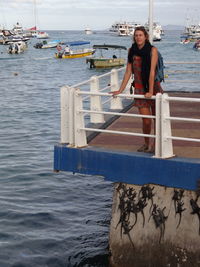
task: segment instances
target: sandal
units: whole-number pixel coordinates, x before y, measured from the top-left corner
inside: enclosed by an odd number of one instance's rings
[[[155,154],[155,147],[154,146],[150,146],[152,147],[146,152],[151,153]]]
[[[148,145],[145,144],[143,145],[138,149],[137,148],[137,152],[147,152],[148,150]]]

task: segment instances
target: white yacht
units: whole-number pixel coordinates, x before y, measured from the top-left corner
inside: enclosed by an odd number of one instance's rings
[[[85,30],[85,34],[92,34],[93,33],[91,29],[88,27],[86,27]]]
[[[120,36],[128,36],[133,35],[135,28],[136,27],[141,26],[141,24],[134,22],[129,22],[123,21],[125,22],[117,22],[113,24],[112,25],[110,29],[108,30],[111,32],[113,32],[119,35]]]
[[[186,26],[183,34],[187,37],[193,39],[199,39],[200,37],[200,23],[198,24],[192,24],[188,26]]]
[[[7,51],[10,54],[19,54],[24,52],[27,48],[27,43],[23,41],[18,41],[20,42],[10,42]]]
[[[161,25],[157,22],[154,22],[153,25],[153,41],[161,41],[162,37],[161,39],[161,35],[165,34],[164,33],[164,32]],[[145,23],[144,27],[145,27],[148,32],[149,30],[149,23],[147,23],[149,22]]]
[[[23,32],[23,27],[17,22],[14,26],[12,30],[14,33],[15,34],[19,35],[23,35],[24,31]]]
[[[49,34],[47,32],[43,32],[39,31],[36,36],[38,40],[39,39],[48,39],[49,38]]]

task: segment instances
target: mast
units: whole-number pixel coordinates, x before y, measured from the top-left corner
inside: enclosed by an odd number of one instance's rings
[[[34,19],[35,25],[34,25],[37,31],[37,25],[36,12],[36,0],[32,0],[34,1]]]
[[[153,0],[149,0],[149,40],[152,44],[153,40]]]

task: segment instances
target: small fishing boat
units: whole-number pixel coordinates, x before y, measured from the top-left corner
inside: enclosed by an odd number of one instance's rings
[[[86,63],[89,63],[91,69],[92,68],[108,68],[113,67],[124,66],[126,62],[124,58],[121,57],[121,50],[126,50],[128,49],[124,46],[114,45],[108,45],[105,44],[101,45],[95,45],[94,44],[93,49],[101,51],[100,52],[100,56],[98,57],[89,57],[86,59]],[[112,54],[112,56],[103,56],[103,50],[110,50],[108,49],[117,50],[118,50],[119,54],[119,56],[116,55],[116,53]]]
[[[58,47],[56,46],[62,42],[59,40],[53,40],[48,42],[45,40],[41,42],[35,44],[34,47],[38,49],[38,48],[41,49],[54,48]]]
[[[180,41],[181,44],[186,44],[190,43],[190,39],[186,38]]]
[[[66,59],[75,58],[79,58],[89,56],[93,54],[94,54],[95,50],[94,48],[80,48],[80,46],[85,45],[91,44],[89,43],[91,42],[82,41],[78,41],[76,42],[69,42],[65,43],[65,47],[64,48],[59,45],[57,47],[58,52],[56,54],[55,52],[55,57],[58,58]],[[76,49],[71,49],[74,47],[79,47]]]

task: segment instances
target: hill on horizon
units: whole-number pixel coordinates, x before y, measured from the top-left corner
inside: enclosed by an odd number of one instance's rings
[[[172,25],[168,24],[170,25],[164,25],[163,28],[165,30],[183,30],[184,28],[184,26],[182,25]]]

